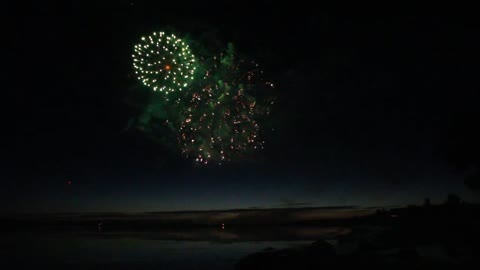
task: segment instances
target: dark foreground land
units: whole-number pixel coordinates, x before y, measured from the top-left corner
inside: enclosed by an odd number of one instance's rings
[[[306,247],[281,249],[282,250],[268,249],[248,256],[240,260],[236,265],[236,269],[240,270],[249,269],[478,269],[480,256],[480,214],[478,205],[454,204],[436,206],[411,207],[386,211],[379,211],[374,215],[364,218],[358,224],[354,225],[350,234],[338,236],[334,241],[319,240]]]

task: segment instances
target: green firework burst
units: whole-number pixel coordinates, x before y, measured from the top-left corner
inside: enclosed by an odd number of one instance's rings
[[[153,90],[167,93],[184,90],[190,85],[194,78],[196,67],[196,60],[188,44],[183,40],[177,37],[173,34],[169,35],[163,32],[155,32],[151,35],[146,37],[142,37],[140,43],[134,46],[133,64],[137,78],[145,85],[153,89]]]

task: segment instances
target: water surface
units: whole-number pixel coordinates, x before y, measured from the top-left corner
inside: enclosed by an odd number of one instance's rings
[[[345,229],[337,228],[317,228],[313,227],[303,228],[271,228],[231,230],[218,228],[179,230],[167,230],[151,232],[101,232],[87,231],[45,232],[24,232],[4,233],[2,247],[4,258],[2,264],[11,264],[21,267],[56,267],[62,269],[101,269],[106,267],[116,269],[232,269],[236,261],[249,254],[269,248],[277,249],[305,245],[319,239],[333,239],[339,234],[347,233]]]

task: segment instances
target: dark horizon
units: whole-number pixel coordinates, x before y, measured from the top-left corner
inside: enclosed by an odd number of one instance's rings
[[[88,214],[97,215],[103,215],[101,214],[110,215],[135,215],[139,214],[152,215],[158,214],[183,213],[200,213],[207,212],[211,213],[220,212],[239,212],[258,211],[281,210],[327,210],[325,211],[334,210],[363,210],[390,209],[406,207],[409,205],[404,205],[378,206],[362,207],[347,205],[349,206],[327,206],[323,207],[311,206],[290,206],[292,207],[282,206],[263,208],[258,207],[242,208],[216,209],[201,209],[177,210],[155,211],[150,211],[124,212],[120,211],[114,212],[103,212],[99,211],[93,212],[9,212],[11,213],[5,212],[0,213],[0,215],[16,214],[21,215],[78,215],[90,215]]]

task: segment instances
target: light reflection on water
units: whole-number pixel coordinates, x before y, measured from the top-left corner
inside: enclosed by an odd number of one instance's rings
[[[264,228],[260,230],[233,230],[209,229],[185,230],[167,230],[152,232],[79,232],[45,233],[33,232],[10,233],[3,236],[3,247],[5,258],[11,263],[26,265],[55,265],[70,269],[81,268],[88,266],[107,267],[113,267],[117,269],[233,269],[234,262],[247,255],[268,248],[285,248],[308,244],[319,239],[332,239],[336,236],[348,232],[348,230],[337,228],[300,228]]]

